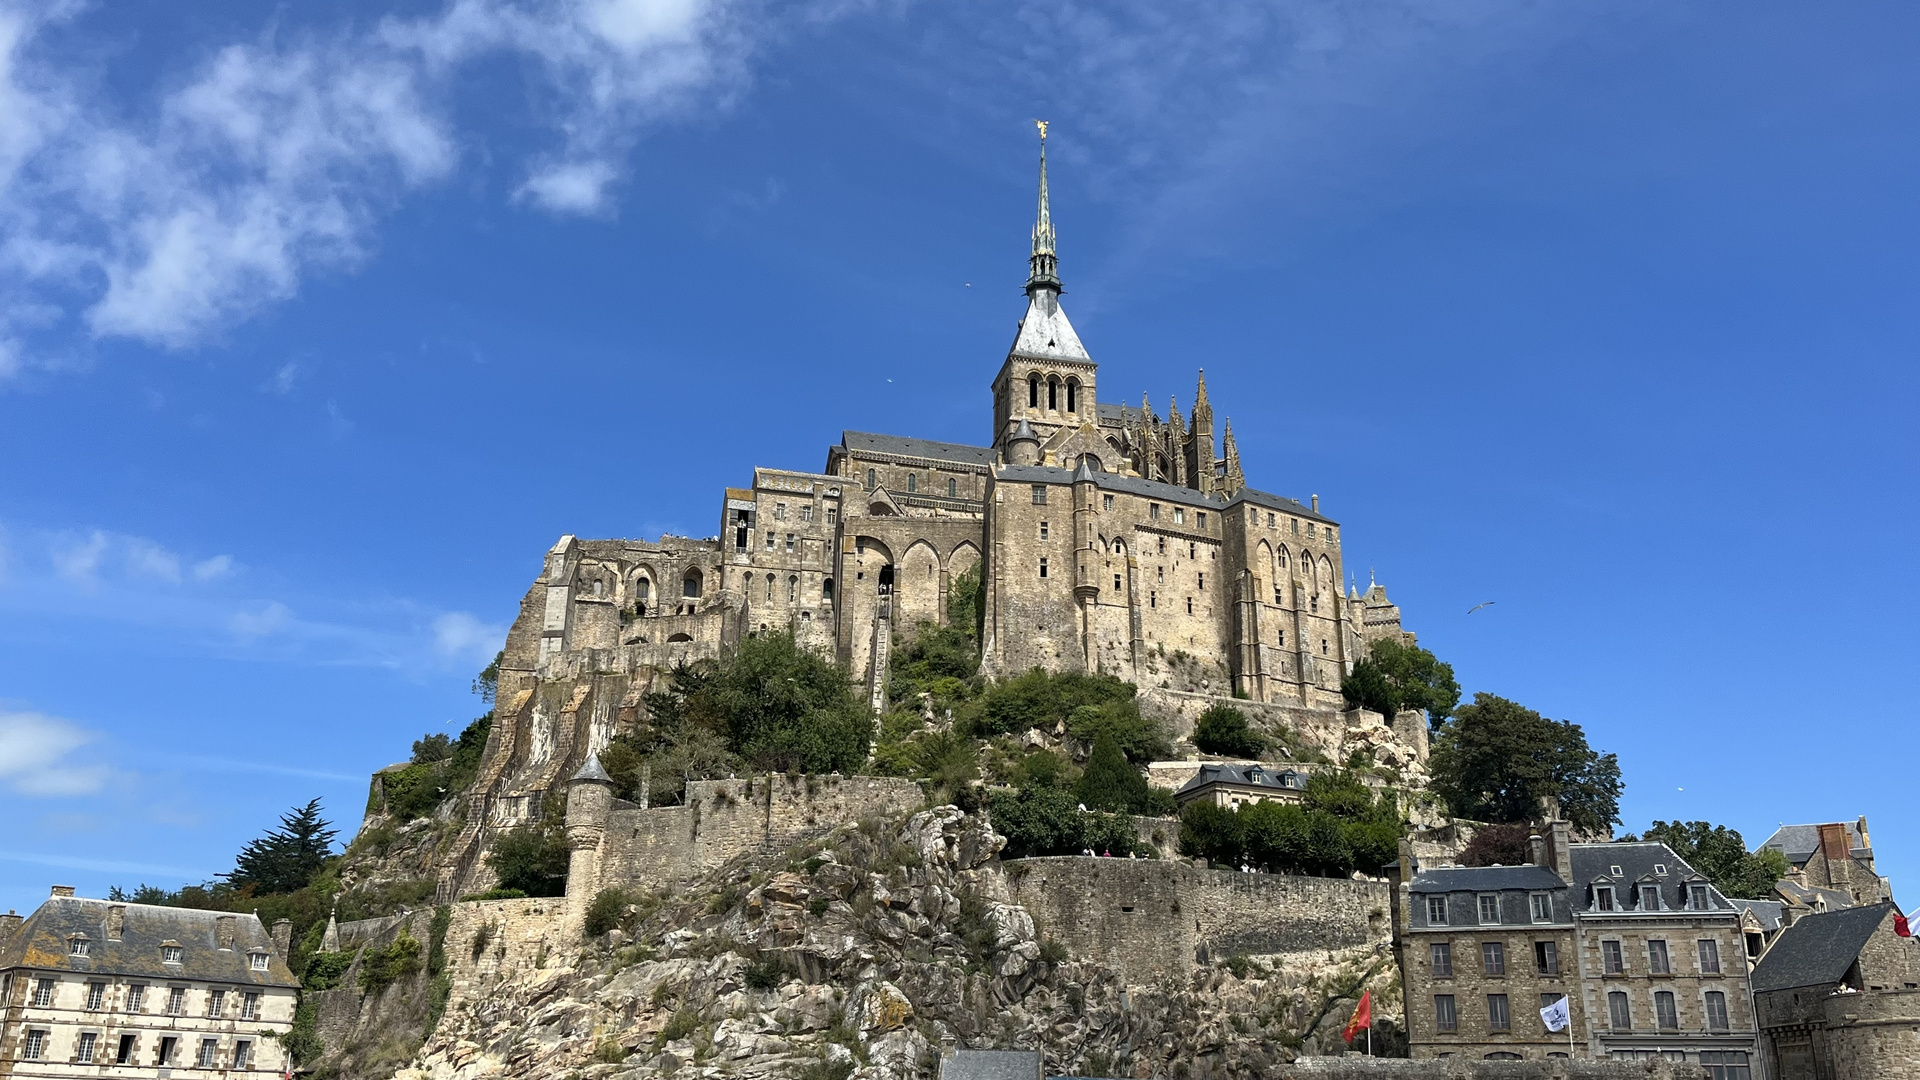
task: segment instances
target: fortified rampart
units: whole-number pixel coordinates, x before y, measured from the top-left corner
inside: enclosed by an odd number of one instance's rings
[[[749,778],[689,782],[684,805],[648,808],[612,799],[605,785],[576,783],[569,801],[569,832],[577,851],[568,884],[569,896],[589,899],[605,886],[656,888],[681,882],[743,855],[775,851],[865,817],[903,814],[924,806],[925,794],[916,782],[894,778],[805,774],[771,774]]]
[[[1197,962],[1243,954],[1251,956],[1319,953],[1390,944],[1389,887],[1383,883],[1198,868],[1186,862],[1066,856],[1013,860],[1002,865],[1006,901],[1026,907],[1041,935],[1066,945],[1072,954],[1115,967],[1134,985],[1187,976]]]

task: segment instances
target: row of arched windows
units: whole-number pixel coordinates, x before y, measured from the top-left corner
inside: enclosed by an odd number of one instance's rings
[[[1036,372],[1028,377],[1029,408],[1040,409],[1044,393],[1045,410],[1078,413],[1081,385],[1077,377],[1070,376],[1063,381],[1056,375],[1049,375],[1044,378]],[[1064,397],[1064,410],[1061,404]]]

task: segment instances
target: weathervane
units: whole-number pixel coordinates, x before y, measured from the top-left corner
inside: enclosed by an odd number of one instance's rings
[[[1048,125],[1048,121],[1035,119],[1034,122],[1043,141],[1046,136]]]

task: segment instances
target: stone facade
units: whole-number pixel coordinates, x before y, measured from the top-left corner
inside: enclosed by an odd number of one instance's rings
[[[1383,586],[1348,586],[1341,526],[1311,497],[1304,502],[1250,487],[1229,424],[1219,434],[1203,376],[1190,417],[1100,400],[1097,367],[1062,310],[1043,170],[1026,314],[990,389],[991,437],[979,446],[846,430],[818,472],[757,467],[747,485],[722,489],[714,537],[645,540],[559,538],[521,604],[500,660],[494,727],[460,836],[448,848],[439,895],[444,902],[489,883],[480,858],[492,831],[530,820],[556,786],[637,717],[642,699],[674,664],[721,655],[746,635],[783,630],[844,665],[873,709],[882,709],[894,641],[949,618],[952,582],[976,569],[981,580],[983,672],[1000,677],[1029,670],[1104,672],[1195,700],[1168,701],[1184,717],[1200,697],[1239,696],[1306,732],[1336,761],[1352,750],[1341,681],[1376,639],[1409,637]],[[1425,723],[1372,724],[1360,740],[1395,769],[1424,759]]]
[[[1004,902],[1021,905],[1030,913],[1040,934],[1066,945],[1072,954],[1124,971],[1129,984],[1150,984],[1168,977],[1183,979],[1199,964],[1236,955],[1284,957],[1385,946],[1390,939],[1388,886],[1381,883],[1197,868],[1183,861],[1067,856],[1016,860],[1003,864]]]
[[[41,1078],[113,1077],[167,1077],[173,1068],[192,1069],[197,1077],[270,1077],[291,1066],[278,1037],[291,1027],[299,986],[284,962],[290,925],[282,922],[271,935],[256,916],[76,898],[71,888],[56,885],[51,898],[25,920],[11,915],[0,921],[0,1077]]]
[[[1731,1069],[1725,1077],[1746,1080],[1759,1055],[1739,909],[1662,844],[1575,844],[1566,821],[1556,821],[1534,838],[1531,864],[1517,867],[1419,867],[1405,842],[1395,915],[1396,941],[1407,997],[1411,1050],[1414,1057],[1507,1055],[1534,1058],[1563,1054],[1630,1059],[1672,1058]],[[1563,994],[1568,997],[1572,1035],[1547,1033],[1537,1010]]]
[[[1890,902],[1806,915],[1784,931],[1754,973],[1755,1006],[1774,1080],[1920,1080],[1920,942],[1898,932],[1896,908]]]

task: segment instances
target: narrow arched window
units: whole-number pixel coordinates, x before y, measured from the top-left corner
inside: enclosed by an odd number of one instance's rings
[[[875,469],[867,469],[866,487],[869,492],[877,489],[877,474]]]
[[[917,490],[917,474],[909,474],[907,481],[907,489],[908,493],[915,493]]]
[[[957,478],[948,478],[948,497],[952,498],[957,496]]]
[[[832,578],[825,578],[822,584],[822,598],[824,603],[831,604],[834,599],[834,583]]]
[[[637,599],[645,601],[650,599],[650,593],[651,585],[649,579],[645,577],[637,578],[635,585]]]
[[[1066,412],[1071,413],[1077,413],[1077,400],[1079,385],[1077,378],[1069,378],[1066,383]]]
[[[1039,408],[1039,390],[1041,382],[1040,377],[1036,374],[1031,376],[1028,381],[1029,385],[1029,408]]]
[[[797,576],[790,576],[788,580],[787,601],[790,605],[797,602],[797,593],[799,580]]]
[[[1047,385],[1047,408],[1051,411],[1058,411],[1059,404],[1058,400],[1060,387],[1060,381],[1056,378],[1049,378]]]
[[[770,604],[774,599],[774,590],[776,581],[776,577],[772,574],[768,574],[766,578],[766,601]]]
[[[683,578],[683,598],[699,598],[702,594],[702,575],[698,569],[689,569]]]

